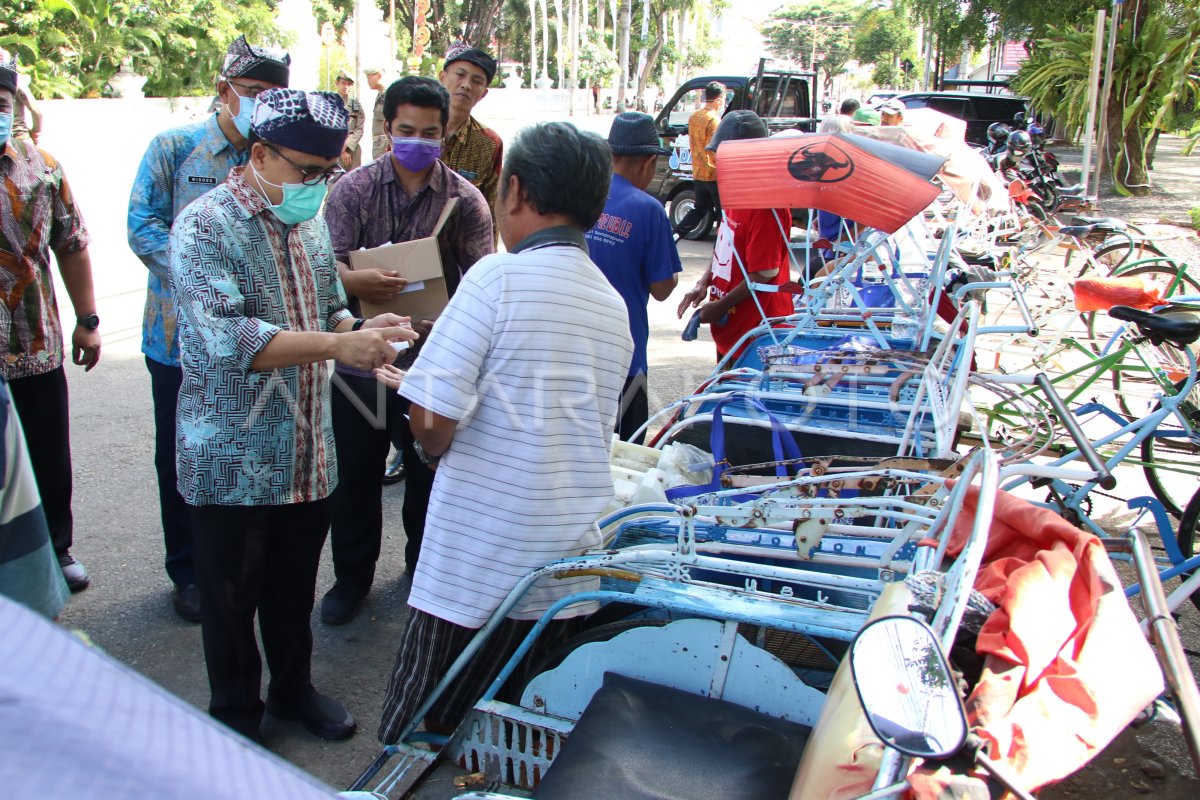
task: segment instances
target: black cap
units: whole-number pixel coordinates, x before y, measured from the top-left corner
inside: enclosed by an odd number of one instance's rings
[[[716,152],[719,144],[725,141],[731,141],[747,139],[765,138],[769,135],[769,131],[764,121],[754,112],[750,110],[737,110],[726,114],[719,124],[706,148],[708,151]]]
[[[4,61],[0,52],[0,88],[7,88],[15,94],[17,90],[17,65],[15,53],[9,61]]]
[[[652,117],[645,113],[628,111],[615,116],[608,135],[608,142],[614,155],[670,155],[670,150],[662,145]]]
[[[443,70],[448,69],[453,62],[460,61],[465,61],[473,64],[483,70],[490,85],[497,71],[497,61],[486,52],[478,48],[460,46],[453,47],[448,51]]]

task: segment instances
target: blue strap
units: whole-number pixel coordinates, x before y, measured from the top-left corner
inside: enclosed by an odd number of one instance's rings
[[[790,431],[759,399],[743,392],[735,392],[718,401],[712,412],[712,426],[710,436],[710,449],[715,461],[712,480],[708,484],[679,486],[666,490],[666,497],[672,501],[722,489],[720,479],[730,467],[726,457],[723,407],[732,402],[742,400],[749,408],[759,411],[771,423],[773,458],[778,462],[787,459],[801,459],[802,455]],[[777,463],[775,467],[777,477],[784,479],[790,477],[785,464]]]

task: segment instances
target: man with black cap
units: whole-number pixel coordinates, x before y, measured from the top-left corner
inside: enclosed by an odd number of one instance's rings
[[[647,348],[649,332],[647,309],[648,297],[664,302],[677,285],[681,262],[673,240],[670,222],[662,205],[643,190],[653,181],[658,156],[670,154],[659,139],[652,116],[638,112],[624,112],[614,119],[607,138],[613,155],[613,177],[606,203],[598,223],[586,233],[590,256],[624,300],[628,311],[634,351],[621,399],[617,430],[621,440],[630,441],[633,435],[648,419],[647,372]]]
[[[142,350],[151,379],[155,426],[155,460],[166,555],[165,569],[174,586],[172,600],[177,615],[192,623],[200,622],[199,601],[193,562],[191,527],[186,507],[177,489],[176,462],[176,408],[182,376],[176,330],[176,312],[169,281],[168,235],[176,217],[191,203],[224,182],[230,169],[245,162],[252,117],[260,92],[289,84],[289,55],[249,44],[240,36],[229,47],[217,85],[220,104],[208,119],[162,132],[151,141],[138,170],[129,201],[127,230],[129,246],[149,270],[142,342]]]
[[[338,74],[336,80],[337,91],[342,98],[349,116],[349,134],[347,138],[342,159],[342,166],[348,170],[358,167],[361,163],[360,141],[364,133],[365,123],[365,112],[359,100],[349,94],[351,88],[355,83],[354,79],[342,69]]]
[[[88,247],[89,237],[59,162],[27,139],[11,137],[15,95],[18,87],[17,64],[0,53],[0,271],[5,277],[1,291],[6,311],[0,320],[5,346],[0,353],[0,372],[6,379],[22,425],[58,564],[71,591],[81,591],[89,585],[88,571],[69,553],[73,543],[72,472],[69,431],[68,389],[64,367],[63,327],[60,320],[50,261],[52,252],[76,316],[71,335],[72,361],[89,371],[99,362],[101,343]]]
[[[730,352],[744,334],[769,318],[789,315],[793,311],[792,295],[782,292],[753,291],[747,283],[781,285],[790,279],[788,244],[791,220],[790,209],[725,209],[718,234],[710,267],[697,283],[683,298],[677,311],[680,318],[688,308],[699,306],[707,294],[709,301],[699,309],[700,322],[708,324],[717,350],[717,360],[738,354]],[[763,138],[770,134],[764,121],[750,109],[727,113],[707,147],[716,154],[719,168],[721,142]]]
[[[338,164],[347,134],[347,116],[338,94],[274,88],[260,94],[249,134],[248,165],[231,170],[225,183],[189,206],[174,223],[170,242],[171,276],[179,313],[183,379],[179,394],[177,462],[180,488],[191,517],[203,640],[211,690],[210,715],[255,740],[265,707],[261,699],[261,661],[255,635],[256,613],[271,674],[265,711],[278,718],[298,721],[319,738],[342,739],[354,734],[355,720],[340,703],[317,692],[311,684],[311,617],[318,566],[329,523],[328,499],[338,479],[330,416],[329,359],[335,359],[366,370],[391,362],[396,352],[393,343],[415,339],[415,333],[395,314],[357,320],[347,308],[325,222],[317,216],[329,182],[343,172]]]
[[[450,49],[439,79],[451,97],[450,114],[446,129],[441,159],[451,168],[467,179],[483,193],[495,220],[495,211],[503,151],[502,140],[496,132],[478,122],[470,112],[487,94],[497,68],[496,60],[481,49],[459,45]]]

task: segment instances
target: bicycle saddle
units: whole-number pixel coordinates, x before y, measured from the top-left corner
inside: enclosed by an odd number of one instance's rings
[[[1128,227],[1126,222],[1117,218],[1107,217],[1097,217],[1076,215],[1071,220],[1071,225],[1080,225],[1093,227],[1096,231],[1125,231]]]
[[[1144,336],[1156,345],[1168,341],[1181,347],[1192,343],[1200,338],[1200,318],[1192,313],[1167,309],[1153,313],[1125,306],[1115,306],[1109,310],[1109,315],[1122,321],[1133,322]]]
[[[1083,191],[1083,185],[1079,183],[1067,186],[1057,187],[1057,193],[1060,195],[1081,195]]]
[[[1086,238],[1094,233],[1104,231],[1096,225],[1071,225],[1069,226],[1062,226],[1057,230],[1060,234],[1081,239]]]

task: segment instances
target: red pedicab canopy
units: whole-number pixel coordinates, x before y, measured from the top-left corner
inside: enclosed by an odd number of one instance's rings
[[[835,133],[721,142],[717,155],[719,195],[723,208],[812,208],[824,210],[892,234],[933,202],[940,190],[930,181],[946,159],[855,134]]]

